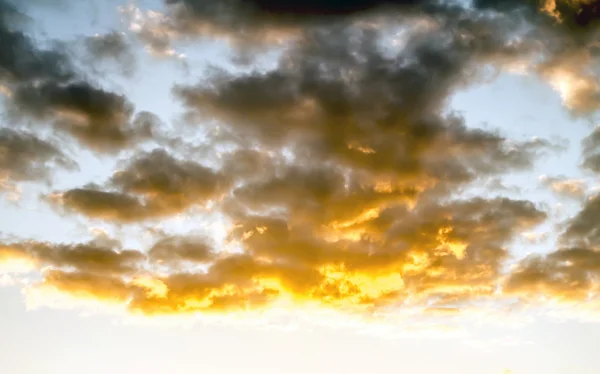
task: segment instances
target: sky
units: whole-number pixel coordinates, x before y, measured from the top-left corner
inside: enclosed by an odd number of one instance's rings
[[[321,1],[223,0],[0,0],[0,373],[246,373],[596,374],[600,365],[596,347],[600,332],[600,7],[596,0],[385,0]]]

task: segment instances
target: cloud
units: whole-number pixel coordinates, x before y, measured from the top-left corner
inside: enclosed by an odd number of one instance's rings
[[[600,244],[600,229],[598,225],[600,222],[600,195],[596,195],[586,200],[581,210],[567,223],[567,227],[563,235],[563,240],[570,242],[583,243],[587,246],[596,247]]]
[[[144,44],[147,51],[154,56],[163,57],[169,57],[177,54],[170,43],[176,32],[165,24],[166,20],[165,16],[158,12],[152,11],[144,12],[133,4],[129,4],[119,8],[121,15],[129,30],[135,34],[140,41]]]
[[[356,225],[364,229],[359,239],[329,238],[319,235],[319,227],[310,227],[310,221],[292,225],[284,220],[271,217],[249,216],[237,222],[238,229],[232,232],[234,238],[241,241],[248,252],[270,263],[288,263],[318,271],[322,279],[318,288],[313,293],[326,302],[347,302],[347,306],[364,304],[401,303],[405,298],[440,300],[458,299],[467,295],[475,297],[492,293],[499,274],[499,267],[509,253],[502,247],[521,229],[534,226],[544,220],[545,215],[529,203],[505,199],[491,200],[478,199],[471,201],[458,201],[444,205],[435,204],[419,207],[412,211],[402,207],[390,208]]]
[[[584,47],[576,49],[574,47],[562,53],[555,56],[550,60],[538,67],[538,71],[560,95],[566,107],[575,113],[593,113],[600,108],[600,87],[597,74],[590,72],[589,67],[593,66],[598,63],[597,57],[593,55],[591,48]]]
[[[579,299],[593,291],[598,269],[597,197],[586,201],[582,211],[567,223],[558,251],[520,260],[514,270],[508,270],[516,240],[547,220],[547,214],[530,201],[496,197],[466,197],[463,191],[477,183],[531,168],[539,157],[560,147],[545,139],[510,139],[499,131],[469,127],[462,116],[447,109],[454,92],[485,79],[490,73],[530,60],[533,71],[551,82],[574,112],[587,113],[596,109],[595,73],[585,68],[596,60],[589,48],[595,26],[584,17],[597,11],[584,2],[546,2],[541,10],[534,2],[477,0],[470,6],[429,1],[397,1],[309,2],[167,0],[165,14],[124,7],[131,29],[156,54],[174,56],[173,39],[200,35],[226,38],[235,51],[242,45],[282,48],[274,67],[232,72],[212,68],[199,83],[176,83],[172,92],[183,107],[190,130],[201,123],[212,158],[203,162],[180,157],[168,149],[145,150],[138,144],[163,137],[158,119],[148,112],[137,113],[129,99],[88,79],[63,50],[41,49],[7,18],[18,11],[0,0],[0,42],[10,47],[0,61],[0,80],[8,107],[16,118],[51,124],[52,128],[69,135],[81,146],[112,156],[125,149],[135,149],[112,176],[101,182],[56,192],[47,198],[57,210],[120,225],[163,220],[201,207],[223,215],[228,237],[221,244],[193,235],[161,235],[145,249],[126,249],[117,241],[54,243],[23,240],[0,245],[0,260],[29,262],[41,278],[32,290],[53,292],[122,306],[131,312],[147,314],[208,313],[255,310],[287,303],[324,306],[363,314],[391,307],[421,308],[432,314],[455,313],[499,296],[501,287],[506,295],[532,299],[539,296]],[[1,164],[15,181],[47,177],[46,163],[68,164],[60,148],[27,134],[5,131],[7,161]],[[87,52],[94,58],[121,60],[130,54],[123,35],[115,32],[86,39]],[[543,182],[556,192],[582,199],[585,188],[575,181],[547,177]],[[595,139],[593,134],[587,141],[585,166],[595,171]],[[400,36],[389,42],[392,27],[401,27]],[[548,48],[553,40],[564,53]]]
[[[598,297],[595,281],[600,271],[600,253],[592,248],[562,248],[545,256],[531,256],[523,260],[511,274],[504,286],[504,292],[511,294],[516,294],[531,299],[539,301],[545,298],[550,298],[565,302],[582,302]]]
[[[148,153],[142,154],[132,160],[124,171],[115,173],[110,182],[124,191],[147,196],[162,196],[176,204],[184,204],[188,200],[206,200],[219,193],[220,189],[227,186],[222,186],[226,181],[215,171],[192,161],[176,159],[160,148]],[[177,203],[182,199],[183,203]]]
[[[586,191],[587,187],[585,182],[581,180],[573,179],[569,179],[563,176],[552,177],[548,176],[541,176],[540,179],[542,184],[558,195],[564,196],[572,199],[579,200],[584,199],[586,195]]]
[[[461,7],[459,3],[446,3],[428,0],[362,0],[343,3],[338,1],[310,1],[298,3],[257,0],[246,1],[234,0],[227,0],[216,3],[205,0],[165,0],[166,14],[152,13],[154,20],[173,35],[198,35],[214,37],[222,36],[256,42],[260,40],[271,42],[279,40],[291,34],[301,34],[305,29],[343,22],[357,22],[366,18],[377,19],[385,16],[400,17],[413,16],[417,14],[448,18],[460,16],[477,18],[478,14],[468,14],[469,10],[490,12],[494,11],[501,16],[513,14],[521,17],[536,27],[574,38],[583,36],[590,37],[598,27],[594,22],[598,12],[593,2],[564,0],[552,1],[545,1],[539,6],[534,2],[510,1],[503,2],[483,0],[473,1],[471,9]]]
[[[586,114],[593,113],[600,108],[600,87],[597,82],[599,77],[592,67],[598,63],[598,55],[593,52],[597,47],[596,43],[600,28],[598,8],[594,1],[582,0],[545,0],[540,2],[528,1],[511,1],[475,0],[473,6],[485,10],[493,10],[509,15],[524,17],[532,31],[525,36],[538,40],[544,47],[537,59],[538,64],[532,64],[533,70],[549,82],[560,94],[566,107],[576,114]]]
[[[114,221],[130,222],[140,220],[150,215],[150,209],[137,197],[118,192],[108,191],[103,191],[96,187],[89,188],[77,188],[58,194],[50,195],[50,201],[63,207],[68,211],[73,211],[90,217]]]
[[[7,275],[13,273],[28,272],[36,269],[37,263],[35,257],[26,251],[20,246],[0,243],[0,274]]]
[[[32,119],[37,122],[49,122],[57,129],[71,135],[83,145],[97,151],[104,152],[119,150],[151,137],[151,130],[141,122],[133,118],[134,108],[126,97],[102,88],[79,71],[67,53],[60,49],[41,49],[23,32],[23,23],[18,21],[23,15],[10,3],[4,0],[0,4],[0,41],[5,51],[0,62],[0,84],[5,92],[5,104],[9,113],[14,121]],[[95,43],[94,47],[96,51],[107,52]]]
[[[88,50],[92,55],[98,58],[108,58],[117,59],[117,60],[130,53],[129,46],[126,41],[124,33],[114,31],[103,35],[99,34],[87,38],[85,42]]]
[[[510,142],[497,133],[466,128],[462,118],[456,114],[442,115],[444,104],[451,93],[475,75],[471,68],[477,61],[498,59],[513,53],[513,45],[503,45],[491,32],[478,43],[465,42],[458,34],[417,34],[407,41],[407,46],[388,57],[380,50],[377,31],[367,29],[343,28],[316,31],[285,54],[276,69],[266,72],[258,71],[243,75],[233,75],[219,71],[198,85],[176,85],[174,91],[188,109],[190,121],[217,120],[240,138],[268,148],[289,147],[298,159],[305,163],[328,162],[372,175],[383,175],[415,185],[424,182],[444,181],[448,185],[467,182],[481,175],[530,166],[534,158],[550,144],[540,139],[522,142]],[[461,31],[472,33],[468,28],[476,27],[467,23],[467,29]]]
[[[184,212],[192,206],[205,204],[223,194],[229,183],[226,177],[211,169],[191,161],[178,160],[159,148],[149,153],[141,152],[128,163],[125,169],[115,173],[107,183],[108,190],[97,186],[92,186],[74,189],[51,195],[50,199],[56,206],[94,218],[120,222],[131,222],[174,215]]]
[[[122,304],[127,302],[130,297],[131,290],[123,279],[115,276],[82,272],[72,272],[57,270],[45,271],[43,283],[36,285],[27,291],[34,290],[33,296],[39,299],[48,294],[54,293],[69,296],[76,300],[82,300],[97,301],[108,304]],[[43,303],[43,301],[33,299],[31,303]],[[60,305],[66,305],[63,301]]]
[[[78,298],[91,299],[120,304],[135,313],[154,314],[237,311],[268,307],[287,300],[300,305],[325,305],[347,311],[362,312],[377,308],[405,303],[415,306],[459,308],[479,299],[493,296],[501,278],[501,268],[509,254],[507,246],[517,234],[545,220],[545,215],[529,202],[509,199],[476,199],[424,206],[414,210],[397,207],[363,223],[367,231],[360,239],[325,238],[308,222],[292,225],[282,218],[263,216],[238,217],[228,238],[244,247],[243,254],[214,251],[204,240],[183,237],[160,237],[147,252],[124,250],[114,241],[64,245],[32,242],[23,242],[5,246],[11,256],[28,256],[36,260],[39,269],[43,269],[41,282],[33,287],[40,289],[49,289]],[[204,267],[180,266],[183,262]],[[159,272],[155,264],[163,266]]]
[[[49,246],[42,244],[38,244],[31,249],[42,262],[49,263],[56,267],[70,267],[78,269],[84,269],[89,272],[93,273],[108,274],[123,274],[135,272],[137,263],[146,256],[136,251],[130,250],[122,250],[118,251],[93,243],[87,243],[82,245],[68,246]]]
[[[111,61],[119,64],[122,68],[124,73],[131,74],[135,70],[136,60],[134,52],[125,35],[126,34],[122,32],[113,31],[106,34],[98,34],[84,39],[84,46],[87,53],[90,63],[95,63],[98,61]]]
[[[7,1],[3,0],[0,4],[0,38],[2,45],[6,46],[0,65],[1,69],[0,78],[3,82],[14,83],[45,78],[59,80],[69,79],[73,77],[72,65],[67,56],[58,51],[38,49],[34,44],[35,43],[17,28],[22,25],[24,16],[17,8]]]
[[[411,10],[422,4],[432,3],[428,1],[412,0],[390,1],[355,1],[343,3],[333,1],[293,3],[284,4],[274,1],[250,1],[228,0],[217,3],[201,0],[168,0],[168,17],[165,23],[179,34],[200,34],[212,36],[226,36],[230,38],[256,43],[261,39],[272,41],[283,39],[291,33],[297,33],[308,27],[322,25],[338,21],[340,18],[346,20],[387,6],[402,11]]]
[[[564,0],[532,1],[475,1],[469,6],[456,2],[441,2],[426,0],[355,1],[343,3],[333,1],[296,3],[256,0],[249,1],[231,0],[216,2],[201,0],[166,0],[164,12],[150,11],[145,12],[133,6],[121,9],[131,30],[157,55],[175,55],[174,43],[196,37],[227,39],[233,48],[234,53],[272,46],[284,46],[311,38],[311,34],[318,29],[370,24],[389,31],[398,26],[410,27],[411,23],[433,25],[439,35],[450,32],[448,25],[462,25],[454,31],[468,37],[462,40],[476,46],[491,35],[503,37],[513,45],[514,55],[502,65],[509,70],[516,65],[525,66],[527,71],[545,79],[560,93],[566,106],[576,114],[589,114],[600,108],[600,90],[597,73],[591,67],[598,63],[598,56],[593,52],[600,28],[596,20],[598,11],[593,2]],[[463,33],[474,26],[469,32]]]
[[[503,286],[505,293],[518,295],[526,300],[539,302],[553,300],[572,305],[579,303],[593,303],[600,299],[596,280],[600,274],[600,254],[598,250],[600,243],[600,233],[598,229],[600,221],[600,196],[592,196],[585,200],[580,211],[566,222],[564,231],[560,234],[558,242],[559,248],[544,255],[531,255],[520,261],[508,276]]]
[[[61,151],[58,146],[48,141],[37,138],[33,133],[26,131],[22,131],[6,128],[0,128],[0,187],[4,182],[9,184],[24,181],[48,181],[51,177],[52,166],[62,167],[68,169],[76,168],[76,163]]]
[[[581,209],[564,223],[564,231],[560,234],[558,242],[559,248],[545,255],[533,255],[522,260],[508,278],[504,287],[506,292],[516,294],[526,299],[539,301],[550,299],[573,305],[579,303],[595,303],[599,298],[596,280],[600,273],[600,253],[598,249],[600,245],[600,232],[598,228],[600,223],[600,195],[585,197],[585,184],[580,181],[572,181],[562,178],[546,178],[542,181],[556,192],[580,199],[582,203]],[[582,141],[584,161],[583,167],[598,173],[598,157],[599,133],[597,129]]]
[[[292,34],[296,41],[286,46],[274,69],[233,74],[215,69],[197,84],[176,84],[172,91],[186,109],[188,125],[218,123],[220,140],[208,136],[216,158],[212,167],[173,156],[166,150],[138,151],[102,185],[89,185],[57,193],[49,197],[57,209],[120,224],[170,217],[204,205],[224,215],[228,227],[227,243],[211,243],[195,236],[162,236],[147,249],[127,253],[117,246],[108,253],[89,244],[58,247],[60,255],[45,257],[50,264],[38,286],[80,297],[118,303],[135,313],[156,314],[237,311],[265,308],[285,302],[332,307],[345,311],[366,312],[399,305],[458,310],[479,300],[493,297],[501,283],[514,239],[546,220],[546,214],[529,201],[504,198],[457,198],[462,188],[480,180],[531,167],[537,158],[557,147],[542,139],[510,140],[497,131],[469,128],[460,115],[446,111],[452,93],[484,77],[483,66],[505,66],[534,48],[527,41],[516,38],[511,23],[497,22],[489,17],[472,17],[469,10],[415,1],[357,2],[351,7],[337,3],[312,2],[285,7],[275,2],[210,2],[170,1],[168,16],[150,13],[153,23],[144,23],[132,7],[133,31],[164,53],[172,37],[202,26],[234,38],[245,33],[250,39]],[[133,114],[125,98],[102,91],[95,92],[104,104],[92,112],[62,103],[60,92],[45,95],[38,89],[33,93],[43,96],[41,119],[68,112],[83,118],[79,142],[105,149],[156,135],[149,127],[127,130]],[[365,13],[381,15],[379,8],[399,9],[402,15],[428,20],[427,28],[410,23],[401,42],[383,48],[387,28],[363,21]],[[89,264],[82,254],[87,253],[101,260]],[[223,251],[225,244],[237,251]],[[227,17],[221,7],[229,6]]]
[[[68,132],[81,143],[97,151],[115,151],[152,137],[152,129],[149,123],[132,119],[133,113],[133,106],[125,97],[93,86],[88,82],[72,82],[57,85],[55,81],[39,85],[22,85],[13,93],[12,100],[18,110],[19,114],[30,116],[40,121],[50,120],[54,122],[55,126]]]
[[[148,253],[151,259],[162,264],[171,265],[175,265],[180,262],[203,263],[208,263],[215,259],[217,253],[207,239],[196,237],[187,237],[167,236],[162,238],[151,247]]]
[[[474,0],[474,6],[483,9],[494,9],[506,12],[515,10],[523,12],[536,26],[549,28],[552,27],[557,29],[557,31],[574,39],[592,37],[599,28],[597,17],[599,12],[597,6],[593,1],[585,0],[545,0],[539,3],[533,2],[524,2],[517,0],[502,1],[490,0]]]
[[[114,240],[108,241],[94,240],[86,243],[76,244],[56,244],[45,242],[27,241],[2,244],[2,258],[6,261],[27,259],[41,268],[49,266],[55,269],[62,269],[67,270],[71,269],[94,274],[111,275],[123,275],[135,273],[141,263],[146,257],[143,253],[133,250],[122,249],[119,242]]]
[[[584,161],[582,166],[596,173],[600,173],[600,127],[596,127],[594,131],[582,141]]]

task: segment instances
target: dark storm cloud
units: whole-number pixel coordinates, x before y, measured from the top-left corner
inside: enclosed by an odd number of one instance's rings
[[[172,42],[176,39],[189,36],[199,36],[228,39],[239,47],[246,48],[267,43],[279,42],[302,33],[305,27],[316,26],[348,19],[366,12],[368,14],[386,4],[402,5],[402,9],[407,9],[422,1],[392,1],[386,2],[352,1],[344,3],[322,2],[272,2],[228,0],[222,1],[198,0],[166,0],[167,9],[165,16],[155,12],[145,14],[134,6],[124,7],[122,11],[128,19],[130,27],[147,46],[150,51],[158,55],[173,54]]]
[[[28,181],[42,181],[50,179],[54,167],[67,168],[67,169],[76,167],[76,163],[61,151],[56,144],[37,138],[33,133],[22,130],[20,131],[7,128],[0,128],[0,186],[4,180],[9,182]]]
[[[377,174],[388,174],[405,180],[414,179],[421,181],[429,177],[449,183],[459,183],[469,181],[483,174],[530,166],[536,155],[550,144],[542,140],[511,143],[497,133],[466,128],[462,118],[454,114],[441,114],[447,99],[455,89],[468,82],[477,75],[476,63],[495,62],[510,59],[518,48],[486,26],[469,23],[462,25],[448,25],[449,31],[414,35],[403,48],[390,57],[381,50],[377,32],[370,29],[341,28],[316,31],[285,54],[275,70],[241,75],[217,73],[197,86],[177,85],[174,90],[188,109],[190,119],[217,119],[247,142],[269,147],[290,146],[300,161],[332,161],[351,168]]]
[[[407,10],[423,4],[433,4],[433,1],[414,0],[382,1],[368,1],[364,0],[348,1],[318,1],[286,2],[263,0],[242,1],[238,0],[227,0],[218,2],[207,0],[165,0],[171,9],[176,27],[184,32],[200,32],[205,31],[217,33],[236,33],[238,37],[245,34],[260,33],[320,25],[341,19],[346,19],[356,15],[363,14],[386,6]]]
[[[336,0],[322,1],[303,1],[251,0],[247,1],[235,0],[228,0],[216,2],[209,0],[165,0],[166,4],[186,13],[188,17],[201,21],[211,21],[235,28],[234,21],[258,25],[285,23],[307,26],[312,22],[329,21],[364,13],[379,9],[400,11],[417,10],[424,13],[428,11],[450,12],[460,7],[460,2],[423,0],[360,0],[340,1]],[[574,32],[580,29],[589,29],[597,26],[600,12],[597,2],[590,0],[559,0],[553,1],[541,0],[474,0],[470,5],[476,9],[497,11],[503,13],[520,12],[538,22],[561,21],[554,25]]]
[[[33,118],[39,121],[52,121],[57,128],[68,132],[82,144],[94,150],[102,152],[116,151],[152,137],[152,128],[151,123],[135,120],[133,106],[126,97],[97,87],[86,81],[72,81],[64,83],[58,83],[54,81],[48,81],[38,84],[22,84],[16,89],[11,98],[12,102],[19,114]]]
[[[537,27],[543,27],[547,30],[552,28],[563,35],[575,39],[583,39],[591,37],[599,30],[600,22],[600,8],[596,0],[544,0],[540,1],[534,0],[510,0],[506,1],[502,0],[475,0],[472,5],[481,9],[492,9],[503,12],[523,12]]]
[[[2,52],[0,56],[0,78],[3,82],[14,83],[24,82],[41,79],[65,80],[73,77],[74,73],[69,57],[58,51],[38,49],[32,40],[19,29],[19,18],[24,17],[8,0],[1,0],[0,5],[0,45],[2,45]]]
[[[146,13],[134,6],[122,8],[130,27],[147,46],[150,51],[161,55],[174,53],[173,41],[197,36],[210,38],[225,39],[240,51],[248,52],[258,47],[265,47],[298,39],[307,30],[324,26],[339,25],[363,21],[367,18],[372,21],[383,15],[392,17],[397,24],[405,16],[419,17],[424,14],[453,13],[456,8],[433,1],[412,0],[382,1],[319,2],[315,1],[302,2],[251,1],[229,0],[222,1],[198,0],[166,0],[166,14],[150,11]]]
[[[450,18],[458,15],[477,18],[479,14],[467,14],[471,10],[487,12],[494,12],[496,16],[520,17],[542,32],[550,32],[573,41],[591,37],[598,28],[599,9],[595,1],[582,0],[578,1],[564,0],[510,0],[506,1],[486,0],[477,0],[472,2],[470,8],[462,2],[422,0],[326,1],[286,2],[267,0],[228,0],[216,2],[209,0],[165,0],[169,17],[168,25],[175,31],[186,34],[196,33],[209,35],[228,34],[236,38],[251,39],[256,37],[288,32],[299,32],[308,27],[320,26],[338,22],[353,22],[372,15],[400,17],[410,15],[430,16]]]
[[[292,1],[254,0],[247,1],[235,0],[214,1],[210,0],[164,0],[167,7],[166,16],[158,20],[154,16],[144,34],[162,36],[163,43],[168,43],[171,36],[197,34],[208,36],[226,36],[231,38],[257,42],[275,41],[291,33],[301,33],[308,28],[363,20],[371,15],[394,18],[397,22],[405,16],[429,16],[445,18],[461,17],[475,19],[482,13],[508,18],[520,18],[536,29],[532,36],[549,38],[539,33],[551,33],[563,43],[588,41],[598,29],[599,10],[595,1],[581,0],[577,1],[567,0],[514,0],[504,1],[488,0],[474,1],[468,7],[464,2],[454,1],[408,0],[307,1],[303,2]]]
[[[166,0],[167,7],[164,15],[154,12],[145,14],[133,6],[124,11],[130,15],[132,28],[152,50],[162,54],[173,53],[172,42],[180,38],[199,36],[210,38],[225,38],[231,42],[237,52],[245,52],[253,46],[285,45],[290,41],[299,41],[318,28],[348,26],[369,23],[378,27],[382,30],[399,26],[407,27],[416,21],[445,24],[449,23],[460,24],[463,28],[470,24],[480,27],[496,28],[492,34],[517,42],[514,53],[526,64],[528,71],[536,73],[554,85],[567,77],[572,84],[564,98],[565,103],[575,114],[587,114],[600,108],[600,87],[597,83],[598,75],[589,68],[598,63],[598,56],[593,52],[598,33],[598,5],[593,1],[550,0],[500,1],[475,1],[468,7],[465,2],[416,0],[402,1],[357,1],[343,2],[333,1],[285,2],[254,0],[250,1],[232,0],[217,1],[205,0]],[[442,27],[439,33],[447,33],[449,29]]]

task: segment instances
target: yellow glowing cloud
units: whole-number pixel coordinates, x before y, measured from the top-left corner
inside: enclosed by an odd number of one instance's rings
[[[0,274],[5,273],[15,273],[28,272],[36,269],[38,264],[35,258],[20,248],[16,248],[11,246],[5,246],[0,244]]]
[[[598,83],[591,78],[582,76],[568,68],[563,68],[557,67],[549,72],[548,75],[549,82],[560,95],[565,105],[572,109],[586,108],[597,104],[590,102],[591,98],[589,97],[593,96],[600,91],[600,87]]]
[[[146,295],[150,298],[165,298],[168,292],[168,288],[161,280],[154,278],[150,276],[137,276],[132,280],[131,284],[142,288],[146,290]]]

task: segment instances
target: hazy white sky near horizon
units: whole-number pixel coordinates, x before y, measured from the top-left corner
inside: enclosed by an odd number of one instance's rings
[[[330,316],[314,321],[297,311],[272,317],[243,317],[250,321],[234,323],[181,317],[162,321],[134,320],[117,310],[75,305],[70,301],[33,296],[26,289],[40,277],[0,271],[0,372],[10,374],[75,373],[194,373],[225,374],[243,372],[267,374],[392,373],[429,374],[597,374],[600,366],[596,345],[600,335],[600,320],[595,309],[582,307],[578,314],[554,304],[517,308],[511,314],[492,308],[433,321],[415,322],[412,318],[370,322],[344,322],[344,316]],[[463,114],[467,127],[497,130],[503,135],[518,142],[542,137],[564,145],[564,149],[540,157],[532,169],[501,175],[504,191],[477,186],[460,191],[463,196],[496,195],[529,200],[549,211],[549,218],[533,231],[539,235],[519,235],[510,246],[513,263],[533,252],[546,253],[553,251],[563,223],[579,211],[583,202],[553,193],[542,181],[543,176],[560,176],[584,182],[587,197],[592,195],[598,186],[598,177],[581,169],[582,156],[581,141],[593,131],[596,121],[571,115],[551,85],[532,75],[505,72],[489,83],[475,84],[454,94],[448,108]],[[174,83],[189,84],[203,80],[206,64],[231,64],[224,42],[192,41],[177,47],[186,57],[157,57],[147,53],[129,30],[117,8],[127,4],[118,0],[104,2],[91,0],[58,5],[31,5],[26,8],[39,39],[58,39],[74,45],[79,38],[120,30],[133,45],[137,69],[131,77],[120,73],[118,64],[100,63],[102,84],[124,95],[136,105],[136,111],[149,110],[174,129],[182,119],[183,108],[170,91]],[[87,241],[100,230],[120,239],[126,248],[143,249],[152,245],[151,228],[179,234],[195,233],[222,239],[228,229],[220,215],[186,215],[141,225],[115,224],[57,212],[39,196],[50,191],[61,191],[107,180],[127,156],[112,157],[72,146],[67,152],[81,165],[79,171],[56,171],[51,187],[36,183],[19,183],[16,199],[13,191],[0,191],[0,238],[67,243]],[[162,9],[161,1],[139,0],[134,3],[142,9]]]

